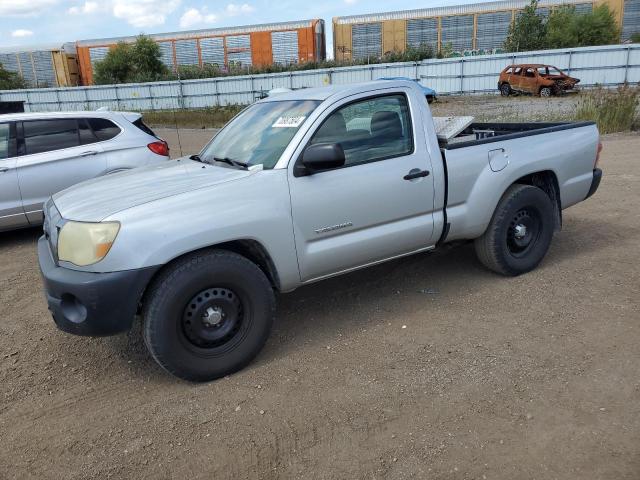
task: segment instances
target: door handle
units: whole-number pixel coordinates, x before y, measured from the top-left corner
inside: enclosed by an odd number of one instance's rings
[[[88,151],[80,154],[80,157],[84,157],[97,155],[99,153],[96,151]]]
[[[409,181],[429,176],[430,172],[426,170],[412,169],[408,174],[403,177],[405,181],[406,180]]]

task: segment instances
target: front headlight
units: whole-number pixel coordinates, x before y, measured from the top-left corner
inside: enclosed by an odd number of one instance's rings
[[[70,262],[78,266],[86,266],[94,264],[103,259],[108,253],[120,229],[120,222],[89,223],[68,221],[61,229],[58,239],[58,260]]]

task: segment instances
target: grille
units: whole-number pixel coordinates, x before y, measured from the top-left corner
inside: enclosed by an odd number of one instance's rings
[[[424,45],[428,45],[435,49],[437,48],[438,36],[438,20],[434,17],[425,19],[407,20],[407,44],[412,47],[416,48]]]
[[[272,38],[272,51],[274,63],[283,64],[292,64],[298,62],[298,31],[286,31],[284,32],[272,32],[271,36]]]

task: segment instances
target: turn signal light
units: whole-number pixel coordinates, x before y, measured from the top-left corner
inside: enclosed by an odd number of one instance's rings
[[[148,148],[154,153],[158,155],[165,156],[169,156],[169,147],[166,141],[162,141],[155,142],[148,144]]]

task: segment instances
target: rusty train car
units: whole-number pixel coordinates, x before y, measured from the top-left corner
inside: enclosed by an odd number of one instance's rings
[[[233,64],[245,67],[257,67],[275,64],[290,64],[324,60],[326,56],[325,25],[322,19],[200,30],[147,35],[159,44],[162,54],[162,61],[175,72],[182,66],[202,66],[206,64],[216,65],[223,69],[228,68]],[[94,65],[105,57],[109,50],[120,42],[130,43],[135,41],[136,36],[122,37],[76,41],[76,49],[81,82],[84,86],[93,84],[93,73]]]

